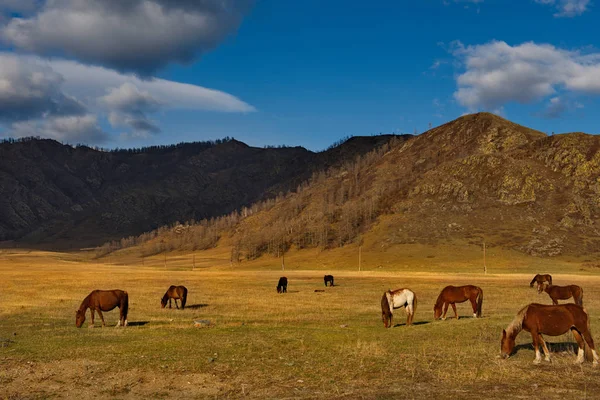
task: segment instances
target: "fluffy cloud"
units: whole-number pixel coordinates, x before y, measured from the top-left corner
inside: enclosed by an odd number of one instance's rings
[[[572,17],[580,15],[587,11],[588,7],[590,4],[590,0],[533,0],[537,3],[547,5],[551,5],[555,7],[558,11],[553,15],[556,17]]]
[[[537,44],[530,42],[515,46],[499,41],[494,41],[486,44],[466,47],[459,42],[455,43],[452,52],[464,65],[465,71],[457,77],[458,90],[453,94],[456,100],[471,111],[482,109],[496,109],[509,102],[528,103],[553,95],[560,91],[568,91],[600,95],[600,53],[584,54],[578,51],[563,50],[547,44]]]
[[[41,120],[17,122],[12,124],[8,131],[11,137],[22,137],[37,136],[54,139],[73,144],[79,143],[96,144],[102,144],[108,141],[109,135],[101,129],[95,115],[88,114],[81,116],[54,117]]]
[[[112,126],[131,130],[128,136],[143,137],[160,132],[158,124],[147,116],[160,110],[181,109],[226,112],[254,112],[255,108],[232,95],[220,91],[161,79],[142,79],[102,67],[88,66],[73,61],[59,60],[46,60],[33,56],[22,56],[0,52],[0,123],[5,126],[4,134],[17,137],[28,136],[50,137],[67,142],[102,143],[109,137],[99,126],[98,117],[106,115]]]
[[[110,111],[109,118],[110,123],[114,126],[122,126],[129,127],[140,136],[144,136],[151,133],[160,133],[160,128],[148,119],[147,114],[158,110],[162,104],[147,91],[142,91],[130,82],[127,82],[119,87],[110,89],[108,94],[100,98],[100,103],[107,107]]]
[[[84,105],[74,98],[65,94],[62,90],[63,77],[48,67],[40,64],[30,63],[17,56],[9,54],[0,54],[0,121],[20,121],[50,116],[82,115],[86,111]]]
[[[0,30],[0,34],[5,42],[14,47],[42,55],[58,55],[76,59],[82,62],[106,66],[122,71],[132,71],[146,76],[172,62],[184,63],[211,49],[237,28],[245,11],[249,8],[252,0],[47,0],[34,3],[35,8],[30,16],[10,19]],[[7,4],[20,4],[14,0],[3,0]]]

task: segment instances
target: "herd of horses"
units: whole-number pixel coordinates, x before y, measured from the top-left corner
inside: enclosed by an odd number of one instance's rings
[[[513,354],[515,347],[515,338],[523,330],[531,334],[535,353],[534,363],[541,363],[540,344],[544,352],[546,361],[550,361],[550,354],[542,335],[558,336],[571,331],[578,345],[577,363],[584,362],[584,349],[586,344],[591,348],[594,366],[598,365],[599,359],[590,330],[589,316],[583,306],[583,289],[576,285],[560,286],[552,285],[552,276],[537,274],[530,283],[530,288],[536,283],[538,294],[546,292],[552,300],[552,306],[532,303],[522,308],[511,323],[502,332],[500,357],[507,358]],[[110,311],[117,307],[120,311],[120,317],[116,327],[127,326],[127,318],[129,302],[127,292],[122,290],[93,290],[82,302],[76,313],[76,325],[79,329],[85,321],[86,310],[90,309],[91,319],[90,327],[94,326],[94,313],[98,313],[104,327],[105,323],[102,312]],[[473,319],[482,317],[483,291],[480,287],[472,285],[464,286],[446,286],[440,293],[434,305],[434,320],[445,320],[448,307],[452,307],[456,319],[458,319],[456,303],[470,301],[473,312]],[[417,296],[412,290],[405,288],[385,291],[381,299],[382,320],[385,328],[393,327],[392,321],[394,310],[404,308],[407,315],[406,326],[412,325],[417,306]],[[161,299],[161,307],[165,308],[168,302],[170,308],[173,299],[178,310],[177,299],[181,304],[181,309],[185,308],[188,291],[186,287],[171,285]],[[277,286],[277,293],[287,293],[288,277],[280,277]],[[324,286],[334,286],[334,279],[332,275],[324,275]],[[575,304],[558,304],[558,300],[567,300],[573,297]]]
[[[76,310],[76,327],[80,328],[85,321],[85,314],[90,308],[91,320],[89,327],[94,327],[94,315],[96,311],[101,319],[103,327],[106,327],[102,312],[108,312],[118,307],[120,312],[120,317],[116,327],[122,326],[124,327],[128,325],[127,316],[128,315],[129,301],[128,293],[126,291],[118,290],[94,290],[83,300],[78,310]],[[180,299],[181,309],[184,309],[186,304],[188,291],[185,286],[177,286],[171,285],[161,299],[161,307],[165,308],[168,302],[171,309],[171,300],[174,300],[176,308],[179,309],[176,301]]]
[[[582,363],[584,359],[584,350],[586,343],[592,352],[594,366],[599,364],[599,359],[590,330],[589,317],[583,306],[583,289],[577,285],[557,286],[552,284],[552,277],[547,274],[543,275],[537,274],[530,283],[530,287],[537,283],[538,295],[545,291],[552,300],[553,305],[545,305],[533,303],[522,308],[514,319],[502,333],[500,357],[507,358],[513,354],[515,346],[515,338],[523,329],[531,334],[535,353],[534,363],[539,364],[541,360],[540,344],[543,349],[546,361],[550,361],[550,354],[542,335],[558,336],[571,331],[578,345],[578,354],[575,363]],[[472,306],[474,318],[480,318],[482,313],[483,293],[481,288],[473,285],[458,286],[447,286],[440,293],[434,305],[434,320],[440,319],[445,320],[448,307],[452,306],[456,320],[458,316],[455,304],[469,300]],[[392,327],[393,309],[404,308],[407,315],[406,326],[412,325],[417,302],[417,297],[413,291],[405,289],[389,290],[384,293],[381,299],[382,320],[386,328]],[[566,300],[574,298],[575,304],[558,304],[558,300]]]

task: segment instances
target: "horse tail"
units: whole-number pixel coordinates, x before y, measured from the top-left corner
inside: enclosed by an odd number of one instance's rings
[[[188,291],[186,287],[183,287],[183,292],[181,301],[182,307],[182,309],[184,309],[186,304]]]
[[[552,276],[550,275],[548,275],[548,280],[550,285],[552,285]]]
[[[416,293],[413,292],[413,297],[414,295],[413,302],[413,317],[416,312],[417,306],[417,297]]]
[[[482,313],[483,294],[483,290],[479,287],[477,287],[477,288],[479,292],[477,302],[477,309],[476,314],[478,318],[480,318]]]
[[[577,304],[583,307],[583,288],[579,287],[579,296],[577,300]],[[588,320],[589,322],[589,317]]]
[[[122,317],[123,315],[123,320],[126,321],[127,320],[128,310],[128,295],[127,291],[124,291],[123,293],[123,297],[121,300],[121,306],[120,308],[121,312]]]

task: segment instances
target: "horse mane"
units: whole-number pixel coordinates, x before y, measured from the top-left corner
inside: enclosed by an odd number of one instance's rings
[[[518,333],[522,330],[522,325],[526,315],[529,305],[528,305],[524,307],[517,313],[517,314],[513,320],[506,329],[506,332],[507,336],[512,336]]]

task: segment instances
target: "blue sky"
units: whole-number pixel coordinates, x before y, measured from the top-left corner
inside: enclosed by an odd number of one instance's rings
[[[514,121],[548,133],[576,131],[599,133],[597,110],[600,103],[600,56],[598,30],[600,8],[589,0],[525,0],[317,1],[246,0],[202,1],[133,0],[125,6],[114,0],[99,5],[90,0],[62,0],[49,3],[32,0],[0,0],[5,17],[0,32],[4,46],[0,61],[0,81],[8,82],[9,90],[0,85],[0,122],[3,136],[41,135],[69,142],[96,144],[106,147],[126,147],[221,138],[228,135],[254,146],[285,144],[320,150],[346,135],[421,132],[470,112],[492,111]],[[14,91],[28,94],[14,100]],[[86,15],[86,24],[80,24],[81,15]]]

